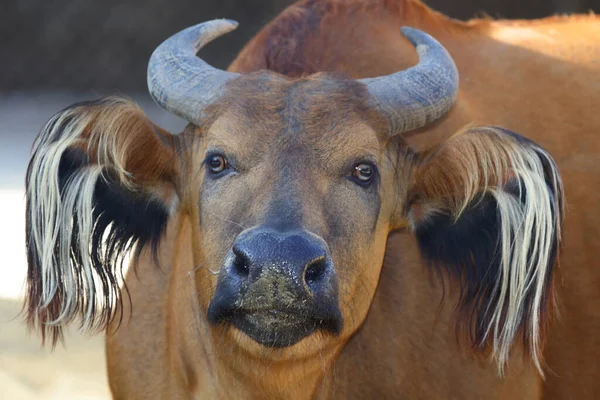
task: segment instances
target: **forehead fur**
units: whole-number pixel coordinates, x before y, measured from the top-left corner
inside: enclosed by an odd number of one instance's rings
[[[235,115],[246,123],[259,124],[259,127],[253,126],[252,131],[262,130],[276,134],[288,132],[292,133],[303,132],[303,139],[310,139],[311,135],[321,138],[323,133],[328,132],[334,133],[356,125],[368,125],[383,140],[386,136],[388,126],[386,122],[373,106],[373,102],[365,85],[342,76],[328,73],[320,73],[298,78],[290,78],[268,71],[260,71],[244,75],[228,83],[226,93],[220,101],[212,106],[213,116],[211,123],[224,114]]]

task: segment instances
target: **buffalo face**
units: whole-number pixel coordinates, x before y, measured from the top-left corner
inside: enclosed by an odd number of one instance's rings
[[[199,265],[196,276],[200,302],[217,330],[223,327],[241,342],[246,343],[248,337],[261,344],[278,347],[304,342],[304,349],[321,349],[324,341],[319,338],[348,337],[364,320],[377,285],[387,235],[395,223],[393,216],[399,197],[395,182],[403,167],[399,161],[404,148],[393,136],[405,131],[421,127],[445,114],[453,104],[458,90],[458,72],[450,56],[440,44],[424,32],[404,27],[403,32],[419,52],[420,62],[408,71],[355,81],[329,74],[316,74],[296,81],[268,71],[244,75],[212,68],[195,55],[204,44],[236,27],[234,21],[216,20],[185,29],[168,39],[155,50],[149,63],[148,78],[150,93],[160,105],[192,123],[184,135],[194,145],[185,146],[190,179],[181,186],[192,190],[190,207],[199,209],[195,246]]]
[[[310,336],[303,348],[320,349],[325,342],[354,332],[366,314],[377,283],[390,217],[394,207],[393,196],[384,192],[385,182],[391,191],[396,173],[392,164],[398,153],[396,146],[389,146],[381,132],[385,124],[383,119],[370,108],[369,98],[363,86],[350,80],[324,75],[298,80],[290,80],[267,73],[259,73],[242,77],[229,83],[228,94],[215,107],[210,123],[194,130],[194,164],[202,165],[198,188],[199,234],[204,263],[196,275],[197,283],[210,322],[219,329],[224,329],[243,342],[249,338],[267,347],[289,347]],[[388,147],[394,148],[393,155],[388,154]]]

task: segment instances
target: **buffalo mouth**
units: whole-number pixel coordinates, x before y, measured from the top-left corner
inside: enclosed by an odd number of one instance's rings
[[[232,325],[236,327],[258,343],[268,347],[279,348],[291,346],[318,330],[322,330],[334,334],[338,334],[341,328],[341,324],[336,318],[323,319],[307,318],[296,313],[283,310],[265,310],[263,311],[255,311],[236,315],[231,321]]]
[[[318,315],[322,313],[308,313],[298,310],[290,309],[232,310],[217,310],[211,309],[209,313],[209,321],[214,324],[222,323],[230,324],[261,345],[272,348],[282,348],[294,345],[304,338],[318,331],[338,335],[342,328],[342,319],[340,313],[335,310],[327,315]]]
[[[243,232],[237,237],[220,270],[214,294],[208,308],[208,319],[211,324],[230,324],[261,345],[274,348],[292,346],[304,338],[318,331],[338,335],[343,327],[337,292],[337,279],[334,266],[326,244],[320,237],[302,230],[280,231],[267,227],[259,226]]]

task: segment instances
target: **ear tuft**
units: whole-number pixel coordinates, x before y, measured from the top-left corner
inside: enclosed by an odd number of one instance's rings
[[[435,151],[428,154],[416,168],[414,183],[409,192],[409,217],[423,255],[437,268],[457,281],[460,286],[457,329],[466,335],[475,348],[484,349],[490,345],[501,374],[508,359],[511,346],[520,337],[537,368],[542,373],[541,350],[545,336],[545,329],[553,301],[552,277],[560,244],[563,207],[563,188],[555,163],[549,155],[536,144],[512,132],[497,128],[472,128],[454,136]]]
[[[174,143],[170,135],[152,124],[141,110],[130,101],[117,98],[108,98],[97,101],[76,104],[56,114],[42,130],[35,142],[26,177],[26,241],[28,261],[27,290],[25,308],[28,324],[41,332],[43,341],[49,335],[53,346],[62,338],[64,325],[79,317],[83,329],[95,331],[104,329],[114,318],[117,305],[121,303],[120,290],[124,262],[132,249],[138,253],[147,243],[155,249],[167,225],[170,209],[156,193],[156,188],[169,192],[161,197],[175,196],[176,169]]]

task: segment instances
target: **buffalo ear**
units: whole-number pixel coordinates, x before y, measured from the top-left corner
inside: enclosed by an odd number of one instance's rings
[[[138,106],[130,101],[118,98],[106,98],[97,101],[75,104],[56,114],[41,131],[34,144],[26,176],[26,242],[28,262],[27,287],[24,311],[30,327],[40,331],[44,341],[48,334],[53,345],[62,338],[63,326],[79,317],[84,329],[97,330],[105,328],[112,320],[119,302],[123,263],[126,255],[132,250],[139,252],[144,245],[156,246],[166,227],[170,213],[178,206],[177,183],[178,169],[175,137],[154,125]]]
[[[475,348],[484,349],[490,345],[501,374],[508,357],[511,345],[520,338],[538,369],[542,372],[541,348],[544,341],[547,321],[553,302],[553,272],[561,239],[561,229],[563,210],[563,188],[557,168],[550,155],[536,144],[510,131],[493,127],[479,127],[459,132],[436,149],[426,153],[415,163],[412,181],[408,191],[408,217],[423,255],[436,268],[460,286],[457,328],[458,332],[464,334]]]

